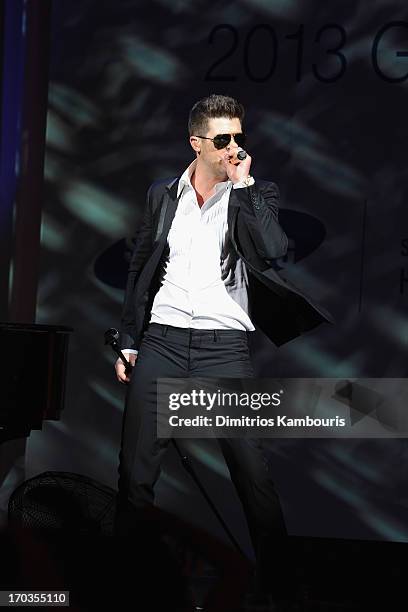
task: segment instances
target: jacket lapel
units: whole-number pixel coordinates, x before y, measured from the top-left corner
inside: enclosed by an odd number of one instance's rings
[[[154,243],[155,245],[159,242],[164,243],[167,239],[168,234],[176,211],[179,199],[177,196],[177,190],[179,181],[178,177],[169,182],[166,186],[161,205],[155,235]]]
[[[228,205],[227,215],[228,231],[231,241],[234,247],[238,254],[237,246],[235,238],[235,230],[236,226],[237,214],[240,207],[232,202],[231,193],[230,194]],[[232,192],[233,186],[231,190]]]

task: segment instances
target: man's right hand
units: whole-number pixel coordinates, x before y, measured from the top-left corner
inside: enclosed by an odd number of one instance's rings
[[[125,365],[121,359],[122,358],[118,358],[115,364],[115,368],[117,380],[122,383],[128,383],[130,380],[130,375],[126,375],[125,370]],[[131,353],[127,354],[124,350],[123,353],[133,367],[134,366],[137,358],[137,354]]]

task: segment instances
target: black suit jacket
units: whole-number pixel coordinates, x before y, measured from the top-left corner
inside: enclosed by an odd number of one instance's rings
[[[228,230],[233,249],[244,262],[248,273],[248,294],[251,319],[255,327],[261,329],[277,347],[324,322],[334,323],[331,315],[284,278],[279,275],[271,265],[273,259],[281,257],[286,253],[288,240],[278,221],[279,191],[275,183],[257,179],[254,185],[246,188],[232,189],[228,205]],[[178,204],[177,193],[179,178],[154,182],[149,189],[143,218],[129,267],[121,324],[120,345],[122,349],[129,348],[138,349],[144,332],[149,322],[153,300],[160,286],[164,271],[164,262],[168,252],[167,237]]]

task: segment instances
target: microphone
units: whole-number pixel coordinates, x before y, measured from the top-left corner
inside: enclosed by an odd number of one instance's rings
[[[241,161],[245,159],[247,156],[247,154],[245,150],[241,149],[237,154],[237,158]]]

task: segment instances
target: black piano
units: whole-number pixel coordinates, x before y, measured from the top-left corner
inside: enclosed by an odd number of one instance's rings
[[[69,336],[73,329],[69,327],[49,325],[0,322],[0,348],[2,357],[0,371],[0,443],[13,439],[29,436],[31,429],[42,429],[42,420],[59,420],[64,405],[65,387]]]

